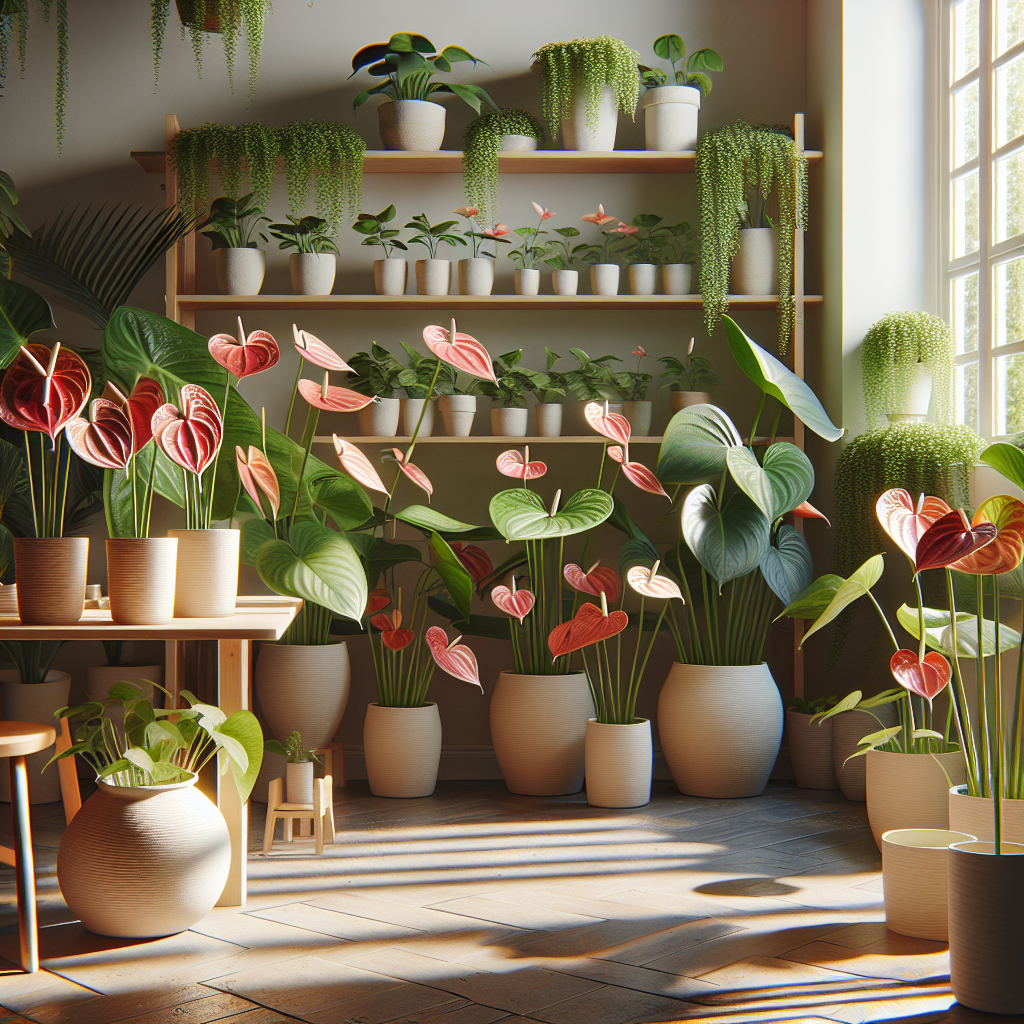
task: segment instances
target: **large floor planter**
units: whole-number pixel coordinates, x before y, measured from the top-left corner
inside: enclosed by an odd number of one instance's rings
[[[896,713],[890,704],[874,709],[872,713],[858,710],[843,712],[831,719],[833,726],[833,765],[839,786],[847,800],[862,802],[866,800],[866,759],[862,756],[850,758],[858,749],[861,738],[896,723]]]
[[[577,92],[573,95],[570,118],[562,122],[561,128],[565,150],[594,151],[614,151],[618,117],[618,110],[612,86],[606,84],[602,88],[598,106],[598,114],[596,127],[589,125],[587,118],[585,98]]]
[[[787,709],[785,714],[789,753],[797,785],[802,788],[824,790],[834,790],[839,788],[833,764],[832,719],[812,721],[812,715]]]
[[[967,833],[984,842],[992,842],[994,837],[993,805],[991,798],[973,797],[968,795],[966,785],[956,785],[949,790],[948,803],[949,829]],[[1024,800],[1005,798],[1002,802],[1002,835],[1005,840],[1013,843],[1024,844]]]
[[[364,754],[370,790],[376,796],[398,798],[417,798],[432,795],[436,785],[442,742],[442,727],[437,705],[433,703],[411,708],[384,707],[376,703],[369,703],[363,729]]]
[[[174,618],[226,617],[234,614],[237,595],[240,537],[240,531],[235,529],[213,529],[209,530],[169,530],[169,536],[178,538],[177,566],[175,584]]]
[[[734,294],[751,295],[774,295],[778,293],[778,233],[776,228],[750,228],[739,230],[740,247],[733,260],[731,270],[731,290]]]
[[[128,788],[100,783],[96,792],[84,803],[63,834],[57,858],[57,874],[61,892],[70,910],[88,930],[106,936],[152,938],[181,932],[207,915],[220,897],[227,879],[231,854],[229,832],[219,809],[195,787],[195,777],[186,782],[163,786]]]
[[[441,148],[445,129],[446,112],[444,107],[431,101],[405,99],[382,103],[378,108],[379,127],[382,144],[388,150],[421,151],[436,151]]]
[[[643,806],[650,802],[653,764],[653,747],[649,720],[641,719],[632,724],[604,724],[592,719],[587,724],[585,743],[586,787],[588,803],[594,806],[624,808]]]
[[[109,538],[105,541],[111,618],[114,622],[124,625],[151,625],[168,623],[173,617],[175,602],[175,583],[178,541],[176,537],[150,538]]]
[[[645,145],[648,151],[672,152],[696,150],[698,120],[701,98],[700,89],[689,86],[665,85],[645,91],[639,103],[644,113]]]
[[[78,622],[83,615],[87,572],[89,540],[84,537],[38,538],[15,537],[14,542],[18,611],[21,622],[27,625],[66,625]]]
[[[783,730],[783,710],[781,697],[767,664],[740,666],[705,666],[676,663],[672,667],[659,696],[658,727],[662,750],[679,791],[688,795],[721,798],[749,797],[762,793],[778,756]]]
[[[220,294],[229,295],[255,295],[260,292],[265,274],[266,259],[264,251],[254,248],[217,248],[214,252],[215,273]]]
[[[3,720],[29,722],[55,726],[54,712],[67,705],[71,679],[67,673],[51,669],[41,684],[23,684],[17,668],[0,669],[0,696],[2,700],[0,711]],[[44,773],[43,768],[55,752],[53,746],[26,757],[30,804],[50,803],[62,799],[57,766],[52,764]],[[9,773],[4,762],[0,777],[0,801],[11,802]]]
[[[585,774],[585,739],[589,721],[597,715],[585,673],[543,676],[501,672],[491,698],[489,712],[491,737],[498,762],[507,786],[513,793],[536,796],[564,795],[579,792],[583,786]]]

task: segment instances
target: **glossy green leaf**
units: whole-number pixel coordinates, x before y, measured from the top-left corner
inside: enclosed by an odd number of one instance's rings
[[[433,566],[443,581],[451,599],[463,617],[468,618],[471,613],[470,609],[474,589],[472,578],[448,543],[436,532],[432,532],[429,540],[436,557]]]
[[[254,786],[262,764],[264,745],[263,733],[258,721],[253,713],[244,709],[235,712],[216,728],[217,733],[234,741],[244,750],[248,763],[244,771],[235,759],[229,760],[230,769],[243,804],[248,798]]]
[[[537,493],[520,487],[499,492],[492,498],[489,507],[489,515],[495,526],[506,540],[531,540],[563,537],[587,531],[599,525],[609,518],[613,509],[612,499],[605,491],[590,489],[581,490],[559,506],[554,516]]]
[[[654,41],[653,49],[657,57],[674,62],[680,61],[685,52],[683,41],[679,35],[674,33],[660,36]]]
[[[673,416],[665,432],[659,452],[657,475],[662,484],[683,484],[698,483],[721,473],[726,467],[728,450],[742,446],[742,439],[729,418],[723,411],[712,405],[697,405],[682,409]]]
[[[136,455],[134,467],[138,477],[138,490],[137,501],[141,503],[153,464],[153,456],[156,452],[154,492],[183,509],[185,503],[183,471],[153,445],[149,444]],[[112,537],[134,537],[131,488],[125,470],[104,470],[104,501]]]
[[[356,550],[362,560],[370,589],[376,588],[381,574],[397,565],[422,561],[420,550],[410,545],[398,543],[375,537],[369,534],[352,532],[346,535]]]
[[[0,275],[0,369],[6,368],[18,355],[21,345],[28,342],[32,334],[54,327],[50,306],[37,292],[21,283]]]
[[[857,569],[837,590],[829,603],[805,634],[801,645],[812,635],[835,618],[852,603],[868,593],[881,576],[884,566],[882,555],[875,555],[870,558]]]
[[[315,466],[311,469],[307,464],[308,492],[312,503],[327,513],[341,531],[353,529],[365,523],[372,513],[372,505],[364,489],[347,475],[327,467],[321,471]]]
[[[870,751],[883,746],[900,734],[902,729],[899,725],[880,730],[861,738],[858,742],[863,746],[847,758],[844,764],[859,756],[865,755]]]
[[[820,712],[812,717],[811,721],[823,721],[850,710],[857,708],[861,701],[862,695],[862,690],[855,690],[849,694],[831,708],[823,712]]]
[[[758,462],[752,450],[745,447],[727,448],[726,461],[730,475],[737,485],[757,506],[769,521],[773,521],[774,496],[770,480]]]
[[[804,452],[789,442],[776,442],[765,451],[762,465],[763,471],[770,483],[773,496],[773,506],[769,517],[773,522],[783,515],[793,510],[807,500],[813,490],[815,477],[813,466]]]
[[[811,583],[792,601],[786,606],[777,618],[787,617],[807,619],[815,619],[825,610],[837,591],[846,581],[843,577],[832,574],[826,574]]]
[[[692,489],[685,499],[682,511],[682,532],[687,545],[704,568],[721,587],[726,581],[746,575],[759,565],[769,548],[769,522],[759,508],[742,492],[733,492],[719,511],[715,489],[709,484],[702,484]]]
[[[656,548],[649,540],[645,539],[630,539],[624,542],[619,552],[619,574],[624,577],[629,569],[636,565],[642,565],[649,568],[662,557]]]
[[[254,514],[246,517],[238,517],[233,521],[233,525],[240,530],[240,560],[242,564],[255,567],[257,563],[258,555],[264,544],[275,539],[275,535],[272,527],[266,520]]]
[[[988,446],[980,455],[980,461],[991,466],[1018,488],[1024,489],[1024,451],[1012,444],[1005,442],[997,442]]]
[[[435,531],[442,534],[447,533],[463,533],[477,528],[473,526],[447,516],[428,506],[412,505],[394,514],[394,518],[428,532]]]
[[[924,608],[925,622],[926,646],[948,657],[952,657],[952,635],[949,611],[941,609]],[[976,657],[978,653],[977,628],[977,619],[975,615],[965,612],[957,612],[957,652],[960,657]],[[904,604],[897,610],[897,621],[916,640],[920,640],[920,624],[917,608]],[[1000,624],[1000,654],[1017,648],[1021,641],[1021,633],[1004,623]],[[984,619],[982,632],[985,657],[993,656],[995,652],[995,620]]]
[[[810,585],[813,578],[813,558],[805,539],[791,526],[783,523],[776,532],[772,544],[760,564],[762,575],[775,595],[785,604],[792,602]]]

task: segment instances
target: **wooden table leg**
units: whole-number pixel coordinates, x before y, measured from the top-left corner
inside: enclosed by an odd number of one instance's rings
[[[231,862],[227,884],[217,906],[244,906],[246,901],[248,816],[248,804],[241,801],[232,777],[218,774],[218,805],[225,819],[231,839]],[[248,709],[250,705],[251,665],[252,648],[251,641],[235,640],[218,640],[219,675],[219,707],[229,716],[238,710]]]
[[[16,892],[17,896],[21,964],[26,972],[33,973],[39,970],[38,933],[34,863],[31,835],[29,792],[25,756],[12,756],[9,764],[14,848]]]
[[[178,707],[180,691],[183,687],[184,671],[184,641],[165,641],[165,663],[164,686],[170,692],[171,696],[164,695],[165,708],[172,709]]]

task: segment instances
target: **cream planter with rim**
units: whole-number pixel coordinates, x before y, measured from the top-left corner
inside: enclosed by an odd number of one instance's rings
[[[596,295],[618,295],[620,268],[618,264],[596,264],[590,268],[590,280],[592,293]]]
[[[329,295],[332,291],[336,274],[336,256],[332,253],[296,253],[290,253],[289,260],[290,277],[293,293],[300,295]]]
[[[287,802],[297,804],[313,804],[314,761],[305,762],[290,762],[286,764],[285,791]]]
[[[364,754],[370,790],[376,796],[402,798],[426,797],[432,794],[436,785],[442,742],[442,727],[437,705],[433,703],[411,708],[384,707],[376,703],[369,703],[363,729]]]
[[[669,395],[670,407],[673,413],[679,412],[681,409],[700,404],[710,404],[712,400],[711,394],[707,392],[671,390]]]
[[[797,785],[806,789],[834,790],[839,788],[833,764],[832,719],[812,721],[813,716],[788,709],[785,714],[786,720],[786,732],[791,763]]]
[[[451,261],[442,259],[422,259],[415,261],[415,267],[417,286],[417,293],[421,295],[448,295],[451,287]]]
[[[168,623],[174,616],[176,571],[178,540],[173,537],[160,538],[109,538],[105,541],[110,611],[113,622],[124,625],[153,625]]]
[[[0,671],[0,695],[2,699],[0,710],[3,720],[33,722],[56,727],[59,735],[59,723],[55,722],[54,713],[67,705],[71,680],[70,674],[52,669],[47,672],[44,682],[36,684],[22,683],[19,669],[3,667]],[[61,799],[59,776],[56,764],[44,772],[44,767],[56,750],[52,746],[45,750],[26,756],[30,804],[51,803]],[[0,801],[10,802],[10,780],[6,762],[0,774]]]
[[[949,829],[969,833],[982,842],[992,842],[994,837],[993,804],[991,798],[968,796],[966,784],[954,786],[949,790],[948,803]],[[1024,800],[1004,798],[1002,802],[1002,836],[1004,840],[1015,843],[1024,844]]]
[[[751,228],[739,230],[739,250],[733,258],[731,270],[731,290],[734,295],[778,295],[778,231],[774,228]]]
[[[537,403],[534,407],[534,412],[537,435],[543,437],[561,437],[563,407],[561,403],[555,402],[553,403]]]
[[[870,713],[858,710],[843,712],[833,717],[833,766],[840,789],[848,800],[862,803],[866,798],[866,760],[864,756],[851,757],[859,748],[861,738],[885,727],[896,725],[897,714],[890,704],[875,709]]]
[[[169,536],[178,538],[174,612],[174,618],[202,618],[225,617],[234,615],[238,586],[240,531],[236,529],[212,529],[208,530],[170,530]]]
[[[679,792],[694,796],[725,798],[756,796],[764,790],[779,752],[783,728],[783,708],[778,689],[766,663],[742,666],[705,666],[676,663],[672,666],[658,700],[658,730],[663,752]]]
[[[525,437],[527,433],[528,421],[528,409],[524,407],[499,407],[491,409],[491,427],[493,436]]]
[[[539,294],[540,280],[540,270],[535,268],[515,269],[514,276],[515,293],[518,295],[534,296]]]
[[[84,537],[40,538],[14,537],[15,573],[18,585],[17,589],[18,615],[24,625],[64,625],[78,623],[84,611],[89,539]]]
[[[696,150],[699,111],[701,100],[700,90],[694,87],[677,85],[664,85],[646,91],[641,98],[640,107],[644,114],[645,144],[647,151],[675,152]]]
[[[515,134],[507,134],[500,137],[500,150],[503,152],[530,152],[535,151],[538,147],[538,140],[530,136]]]
[[[375,290],[377,294],[390,295],[405,295],[408,277],[408,262],[405,258],[390,257],[373,261]]]
[[[587,800],[592,806],[623,808],[642,806],[650,802],[653,764],[653,752],[650,721],[642,718],[631,724],[603,724],[591,718],[587,724],[585,743],[585,771]]]
[[[579,276],[579,272],[575,270],[561,269],[556,269],[552,271],[552,289],[554,294],[567,296],[576,295],[578,291]]]
[[[387,150],[422,151],[440,151],[444,136],[446,113],[445,108],[439,104],[429,101],[409,99],[402,99],[383,103],[378,108],[379,129],[383,147]]]
[[[646,400],[640,401],[623,401],[622,406],[622,413],[630,424],[632,436],[646,437],[650,435],[652,419],[653,403]]]
[[[657,268],[654,264],[646,263],[629,264],[628,273],[631,293],[635,295],[655,295],[657,279]]]
[[[618,108],[611,85],[605,84],[601,90],[598,106],[596,127],[588,123],[585,98],[576,90],[573,95],[569,120],[562,121],[561,128],[564,146],[566,150],[609,152],[614,150],[618,116]]]
[[[255,295],[260,293],[265,274],[266,259],[264,251],[256,248],[219,248],[214,251],[215,272],[218,288],[221,294],[234,295]]]
[[[401,400],[402,406],[402,419],[403,431],[405,435],[412,436],[422,413],[422,421],[419,428],[419,436],[424,437],[431,435],[433,429],[435,402],[422,398],[404,398]]]
[[[396,398],[380,398],[357,412],[360,431],[363,436],[392,437],[396,436],[398,432],[401,409],[401,401]]]
[[[470,436],[477,408],[477,395],[443,395],[439,397],[438,403],[447,435],[454,437],[461,437]]]
[[[483,296],[490,295],[493,290],[495,262],[493,258],[477,256],[464,259],[458,261],[458,271],[459,293],[463,295],[470,295]]]
[[[523,675],[505,671],[500,673],[490,701],[489,715],[491,736],[497,760],[507,787],[515,794],[538,796],[565,795],[580,792],[585,774],[585,741],[589,720],[597,716],[585,673],[546,676]]]
[[[56,870],[61,892],[71,911],[90,932],[115,937],[154,938],[184,931],[208,914],[222,894],[230,866],[231,846],[228,830],[220,811],[195,785],[194,775],[189,781],[168,785],[140,787],[117,787],[102,782],[65,829],[59,847]]]
[[[667,295],[683,295],[692,294],[692,272],[693,268],[691,264],[665,264],[661,266],[662,291]]]

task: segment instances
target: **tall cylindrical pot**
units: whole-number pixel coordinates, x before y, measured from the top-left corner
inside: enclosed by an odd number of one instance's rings
[[[598,295],[618,295],[620,268],[618,264],[596,264],[590,268],[590,280],[592,293]]]
[[[378,108],[379,127],[382,144],[386,150],[423,151],[436,151],[441,148],[445,129],[445,108],[439,104],[429,101],[410,99],[402,99],[383,103]]]
[[[423,398],[402,398],[402,417],[404,434],[411,436],[419,423],[419,437],[426,437],[432,434],[434,418],[435,401]],[[422,413],[422,422],[419,421]]]
[[[665,85],[645,91],[639,105],[644,112],[645,144],[647,151],[675,152],[696,150],[698,119],[701,97],[700,90],[691,86]]]
[[[628,272],[631,293],[635,295],[652,295],[656,292],[657,268],[654,264],[646,263],[635,263],[629,265]]]
[[[432,794],[436,785],[442,742],[442,727],[437,705],[432,702],[418,708],[384,707],[376,703],[369,703],[363,729],[364,754],[370,789],[375,796],[402,798],[426,797]]]
[[[363,436],[393,437],[398,434],[401,406],[401,400],[396,398],[380,398],[357,412],[360,431]]]
[[[515,134],[507,134],[500,137],[500,151],[505,152],[530,152],[535,151],[538,147],[538,140],[530,136]]]
[[[578,291],[579,272],[575,270],[563,269],[556,269],[552,271],[552,290],[554,294],[567,296],[576,295]]]
[[[574,92],[569,120],[563,121],[561,127],[565,150],[592,151],[610,151],[614,150],[618,116],[618,108],[611,85],[606,84],[602,87],[599,99],[596,122],[592,124],[588,122],[586,100],[578,91]]]
[[[441,395],[438,401],[447,436],[460,437],[470,436],[477,407],[477,395]]]
[[[514,277],[515,293],[518,295],[534,296],[539,294],[540,280],[540,270],[535,268],[524,268],[514,270]]]
[[[287,803],[304,804],[313,804],[314,761],[290,762],[286,764],[285,792]]]
[[[748,295],[777,295],[779,286],[778,271],[778,231],[774,228],[751,228],[739,230],[740,247],[733,260],[731,271],[731,290],[733,294]]]
[[[66,625],[78,622],[84,611],[89,539],[85,537],[36,538],[14,537],[15,570],[17,589],[18,615],[24,625]]]
[[[956,785],[949,790],[948,805],[949,829],[969,833],[982,842],[992,842],[994,837],[993,804],[991,798],[975,797],[968,795],[966,785]],[[1002,799],[1002,837],[1009,842],[1024,844],[1024,799]]]
[[[679,412],[681,409],[700,404],[711,404],[712,398],[711,394],[707,392],[671,390],[669,395],[670,407],[673,413]]]
[[[683,263],[677,264],[662,264],[661,269],[662,288],[665,295],[686,295],[691,293],[692,265]]]
[[[201,618],[226,617],[234,614],[238,585],[240,531],[235,529],[212,529],[208,530],[169,530],[169,536],[178,538],[174,610],[174,618]]]
[[[537,435],[543,437],[556,437],[561,436],[563,409],[562,404],[557,402],[550,403],[537,403],[534,408]]]
[[[2,700],[0,715],[4,721],[19,721],[43,724],[60,729],[54,717],[55,712],[67,705],[71,680],[69,674],[51,669],[47,673],[43,683],[23,684],[18,668],[0,668],[0,696]],[[52,764],[44,773],[44,767],[55,752],[52,746],[42,751],[26,756],[30,804],[50,803],[62,799],[57,766]],[[0,801],[10,802],[10,781],[5,761],[0,775]]]
[[[722,798],[755,796],[764,790],[778,754],[783,730],[783,709],[780,694],[766,663],[742,666],[705,666],[674,663],[659,696],[658,725],[662,749],[678,789],[687,795]]]
[[[786,731],[791,762],[797,784],[802,788],[826,790],[834,790],[839,788],[833,765],[832,734],[832,719],[812,721],[812,715],[786,709]]]
[[[183,932],[208,914],[222,894],[230,866],[231,847],[228,829],[218,808],[195,787],[195,776],[185,782],[161,786],[119,787],[100,782],[97,790],[83,805],[62,834],[57,860],[57,874],[61,892],[73,915],[91,932],[114,937],[151,938]]]
[[[833,717],[833,766],[840,789],[848,800],[862,803],[866,798],[866,763],[864,755],[852,757],[860,747],[860,739],[882,728],[895,725],[897,715],[890,704],[875,709],[870,713],[858,710],[843,712]]]
[[[503,407],[491,408],[491,427],[493,436],[506,436],[523,437],[527,435],[528,419],[528,409],[524,407]]]
[[[625,808],[642,806],[649,803],[651,794],[653,752],[650,721],[643,718],[631,724],[603,724],[591,718],[587,724],[585,740],[585,771],[587,800],[592,806]]]
[[[302,295],[328,295],[332,291],[336,274],[336,256],[332,253],[297,253],[290,253],[289,261],[291,284],[294,293]]]
[[[477,256],[464,259],[458,261],[458,271],[459,293],[463,295],[474,295],[481,296],[490,295],[493,288],[495,264],[495,260],[489,257],[483,257]]]
[[[167,623],[174,617],[175,583],[178,541],[175,537],[160,538],[107,538],[106,543],[107,571],[111,618],[116,623],[124,625],[150,625]]]
[[[539,796],[563,795],[579,792],[583,785],[585,773],[585,741],[589,719],[596,715],[589,685],[585,673],[554,676],[521,675],[510,672],[501,672],[491,698],[489,712],[491,738],[501,772],[510,791],[517,794]]]
[[[404,295],[406,291],[408,275],[408,262],[405,258],[390,257],[373,261],[375,289],[377,294],[390,295]]]
[[[230,295],[255,295],[260,292],[264,278],[266,261],[265,252],[256,248],[219,248],[214,251],[215,274],[220,293]]]
[[[451,261],[442,259],[424,259],[415,261],[415,267],[417,286],[417,293],[421,295],[449,295],[451,283]]]
[[[630,424],[632,436],[645,437],[650,435],[651,430],[653,403],[646,400],[640,401],[623,401],[622,406],[622,413]]]

